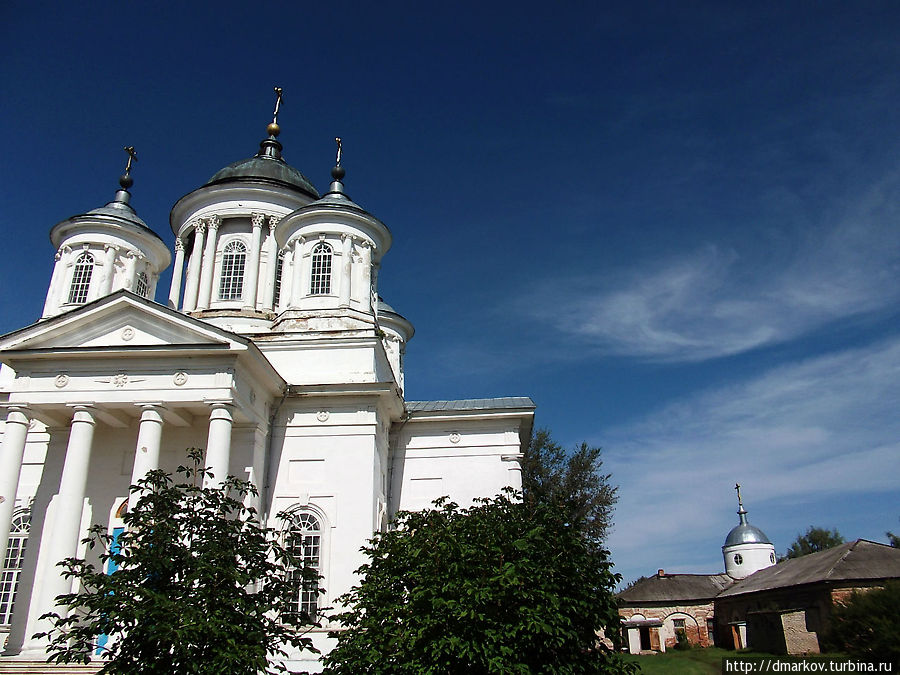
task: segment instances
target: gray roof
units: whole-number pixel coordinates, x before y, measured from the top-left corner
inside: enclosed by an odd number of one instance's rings
[[[645,603],[678,602],[688,601],[705,600],[711,601],[734,581],[726,574],[703,575],[699,574],[666,574],[662,576],[658,575],[642,580],[631,587],[619,593],[618,598],[626,605],[635,605]]]
[[[527,408],[532,409],[536,407],[533,401],[528,397],[505,397],[501,398],[491,398],[435,401],[407,401],[406,405],[409,412],[473,411],[481,410],[512,409]]]
[[[784,561],[758,571],[720,594],[725,597],[800,585],[825,582],[859,581],[880,580],[890,578],[900,578],[900,548],[861,539],[823,551]]]
[[[292,187],[301,191],[314,198],[319,198],[318,192],[308,179],[298,170],[287,163],[281,158],[261,157],[257,155],[231,164],[217,172],[205,185],[213,185],[230,182],[255,181],[272,181]]]

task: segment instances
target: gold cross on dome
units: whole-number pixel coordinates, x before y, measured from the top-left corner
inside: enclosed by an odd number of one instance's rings
[[[339,137],[335,137],[335,141],[337,145],[336,161],[336,165],[339,166],[341,165],[342,153],[342,139]]]

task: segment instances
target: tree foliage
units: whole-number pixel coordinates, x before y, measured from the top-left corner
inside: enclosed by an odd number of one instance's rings
[[[589,545],[565,509],[545,502],[523,503],[511,491],[492,499],[482,499],[464,509],[442,497],[431,510],[398,513],[395,529],[377,534],[364,551],[371,560],[357,571],[365,578],[340,600],[348,609],[336,617],[346,629],[335,633],[337,646],[325,659],[325,672],[334,675],[381,674],[524,674],[630,673],[616,654],[597,641],[598,630],[617,637],[619,620],[613,590],[620,577],[612,573],[607,551]]]
[[[255,675],[260,672],[284,672],[284,667],[267,662],[270,655],[285,655],[284,646],[316,650],[300,630],[279,620],[297,594],[298,578],[317,587],[319,579],[278,542],[277,533],[260,525],[255,510],[242,504],[246,496],[257,494],[252,484],[230,476],[220,488],[200,487],[207,472],[201,468],[201,452],[190,450],[191,466],[180,466],[175,475],[153,470],[131,490],[131,504],[124,518],[125,529],[115,544],[104,526],[94,525],[85,541],[90,548],[101,547],[99,558],[102,568],[112,563],[116,571],[110,575],[84,559],[70,558],[61,563],[65,576],[79,580],[80,592],[57,597],[58,604],[69,608],[67,615],[49,614],[55,628],[39,637],[51,637],[49,662],[88,662],[97,650],[99,636],[106,636],[103,674],[204,674]]]
[[[799,535],[786,552],[785,558],[796,558],[828,549],[845,543],[845,540],[836,529],[830,530],[813,526],[810,526],[805,533]]]
[[[602,472],[601,449],[582,442],[570,453],[552,439],[548,430],[540,429],[534,433],[524,453],[522,464],[522,476],[524,500],[531,505],[543,502],[556,505],[564,510],[572,523],[576,523],[587,540],[600,547],[612,525],[614,507],[618,499],[617,488],[610,483],[611,474]]]
[[[835,604],[832,610],[829,630],[825,641],[827,648],[857,657],[874,658],[883,661],[900,662],[900,642],[897,638],[900,627],[900,581],[888,581],[884,588],[854,592],[846,604]]]

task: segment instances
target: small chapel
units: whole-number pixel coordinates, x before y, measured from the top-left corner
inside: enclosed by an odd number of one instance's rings
[[[803,655],[819,653],[828,630],[833,605],[847,601],[855,593],[883,587],[887,581],[900,578],[900,548],[861,539],[794,559],[778,560],[774,546],[763,530],[749,523],[737,483],[739,522],[729,531],[721,548],[725,573],[707,574],[666,573],[662,568],[652,577],[642,578],[618,594],[622,637],[626,650],[633,654],[646,654],[689,645],[697,647],[719,646],[729,649],[745,649],[781,655]]]
[[[111,202],[61,221],[49,229],[55,262],[42,309],[36,322],[0,337],[0,402],[3,412],[0,464],[0,664],[45,660],[46,642],[31,636],[50,628],[41,615],[55,608],[54,597],[72,591],[72,581],[61,576],[55,564],[68,557],[86,555],[83,539],[89,526],[101,523],[114,538],[121,532],[130,487],[152,469],[175,470],[191,447],[203,448],[214,485],[231,475],[254,482],[260,492],[254,504],[264,521],[302,544],[303,559],[321,574],[324,597],[297,589],[293,607],[315,615],[358,581],[355,571],[365,560],[359,549],[400,510],[419,510],[445,494],[460,504],[521,486],[520,457],[531,434],[535,405],[526,397],[409,402],[404,395],[404,353],[415,332],[412,323],[378,295],[378,273],[393,238],[387,226],[348,196],[340,138],[330,183],[324,193],[284,158],[278,121],[281,92],[277,87],[276,111],[256,154],[223,168],[175,202],[170,215],[173,251],[132,205],[134,148]],[[293,670],[319,671],[315,655],[293,652],[286,663]],[[327,620],[310,634],[323,653],[332,647]],[[171,264],[171,284],[160,301],[157,282]],[[279,513],[289,513],[287,524],[276,521]]]

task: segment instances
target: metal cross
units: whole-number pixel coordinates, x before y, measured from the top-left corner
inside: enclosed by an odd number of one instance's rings
[[[129,156],[125,170],[125,174],[129,174],[131,169],[132,163],[133,161],[137,161],[136,152],[134,146],[127,146],[123,148],[128,154]]]
[[[274,111],[273,116],[273,123],[277,123],[277,117],[279,109],[283,99],[283,88],[275,86],[274,91],[277,97]]]
[[[342,151],[342,139],[339,137],[335,137],[335,141],[337,145],[336,161],[336,165],[339,166],[341,165]]]
[[[739,508],[743,509],[740,490],[741,486],[739,483],[736,483],[735,488],[736,489],[739,503]]]

